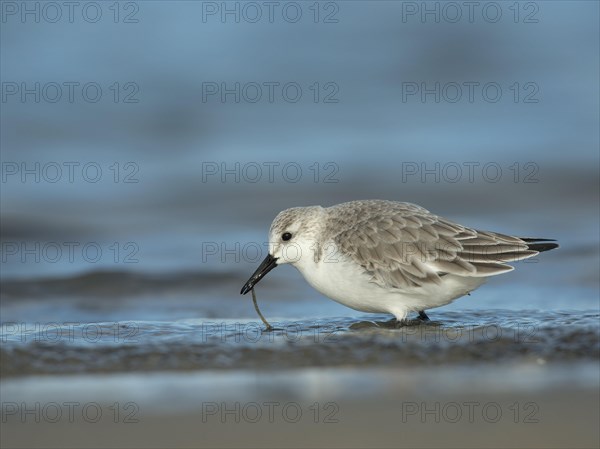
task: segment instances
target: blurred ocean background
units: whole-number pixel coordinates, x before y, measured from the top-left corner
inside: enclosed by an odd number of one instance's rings
[[[542,424],[516,441],[501,440],[509,427],[493,427],[495,438],[486,439],[486,428],[424,430],[431,440],[401,440],[408,445],[465,445],[464,432],[479,432],[472,445],[598,446],[597,418],[600,286],[600,138],[599,3],[586,1],[476,2],[471,10],[461,2],[340,1],[334,2],[275,2],[272,12],[264,2],[155,1],[79,3],[72,8],[53,2],[1,2],[0,61],[2,92],[0,119],[1,303],[2,342],[1,363],[3,401],[104,400],[130,395],[147,415],[166,413],[194,416],[203,397],[247,394],[309,401],[317,397],[346,398],[350,391],[365,391],[347,410],[395,410],[383,399],[424,391],[438,399],[438,391],[479,394],[530,393],[533,399],[549,398]],[[561,248],[530,260],[447,307],[428,313],[438,326],[398,331],[386,324],[390,317],[366,315],[340,306],[316,293],[291,266],[275,269],[256,289],[264,314],[283,329],[270,338],[261,335],[250,298],[239,296],[240,288],[264,257],[268,226],[283,208],[371,198],[414,202],[464,225],[522,236],[558,239]],[[30,434],[31,423],[16,419],[3,424],[3,443],[13,447],[55,445],[254,446],[266,444],[256,429],[239,429],[240,439],[196,438],[193,422],[182,424],[182,439],[144,440],[140,432],[87,435],[83,427],[39,426]],[[339,424],[350,432],[344,441],[334,439],[340,428],[308,429],[316,435],[307,445],[394,446],[399,440],[380,428],[351,425],[360,414]],[[298,445],[284,427],[271,428],[274,445]],[[582,400],[578,414],[563,408],[569,392]],[[350,430],[358,429],[381,440],[355,439]],[[157,427],[149,417],[144,429]],[[559,434],[577,435],[560,441]]]

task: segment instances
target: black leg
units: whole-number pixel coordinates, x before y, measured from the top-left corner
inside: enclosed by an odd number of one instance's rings
[[[426,313],[422,310],[418,312],[419,314],[419,318],[423,321],[430,321],[430,320]]]

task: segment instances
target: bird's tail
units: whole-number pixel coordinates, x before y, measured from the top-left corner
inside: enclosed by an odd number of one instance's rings
[[[529,238],[520,238],[525,242],[526,242],[529,250],[541,252],[548,251],[559,247],[558,243],[548,243],[556,241],[553,239]]]

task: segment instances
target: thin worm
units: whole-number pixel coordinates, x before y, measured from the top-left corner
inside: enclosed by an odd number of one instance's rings
[[[255,309],[260,318],[265,325],[266,327],[266,331],[270,331],[274,328],[269,324],[260,311],[257,302],[256,295],[253,287],[251,291],[252,293],[252,297]]]

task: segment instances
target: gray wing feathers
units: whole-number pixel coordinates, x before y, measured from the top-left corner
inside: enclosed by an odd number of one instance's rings
[[[414,204],[382,201],[360,201],[330,215],[330,229],[338,229],[330,237],[342,252],[367,270],[377,284],[390,288],[403,288],[419,286],[430,282],[439,283],[445,274],[482,277],[504,273],[513,269],[508,263],[535,256],[539,251],[529,250],[526,242],[518,238],[495,233],[471,229],[434,215]]]

